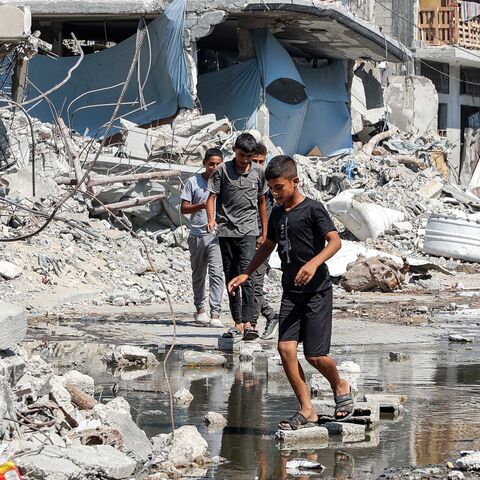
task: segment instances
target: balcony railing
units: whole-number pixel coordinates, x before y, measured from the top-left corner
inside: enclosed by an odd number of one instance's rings
[[[473,49],[480,49],[480,22],[473,20],[466,22],[461,21],[459,7],[437,7],[439,8],[422,9],[419,13],[419,29],[418,40],[422,41],[428,45],[436,46],[455,45]]]

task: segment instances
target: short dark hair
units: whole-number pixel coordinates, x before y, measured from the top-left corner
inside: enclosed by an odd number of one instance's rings
[[[263,143],[257,142],[254,152],[254,155],[257,155],[266,156],[268,152],[266,147]]]
[[[243,152],[248,153],[254,153],[255,149],[257,145],[257,142],[254,136],[248,133],[241,133],[237,138],[235,144],[235,148],[241,149]]]
[[[216,148],[211,148],[207,150],[204,157],[204,162],[208,161],[209,158],[214,157],[218,157],[222,159],[223,161],[223,154],[220,149]]]
[[[284,155],[279,155],[272,158],[268,164],[265,171],[265,177],[267,181],[270,180],[276,179],[281,177],[290,179],[297,176],[297,166],[294,160],[290,156]]]

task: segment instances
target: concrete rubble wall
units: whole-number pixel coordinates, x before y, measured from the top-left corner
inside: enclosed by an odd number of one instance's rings
[[[389,84],[385,90],[384,95],[386,105],[390,113],[390,121],[402,131],[420,134],[436,132],[438,123],[438,95],[432,81],[424,77],[414,76],[405,77],[395,76],[389,79]]]

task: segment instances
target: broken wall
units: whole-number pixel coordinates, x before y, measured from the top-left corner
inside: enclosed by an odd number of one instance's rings
[[[391,123],[403,131],[421,134],[428,133],[435,133],[437,129],[438,120],[437,116],[438,112],[438,95],[434,85],[429,79],[419,76],[394,76],[389,79],[389,84],[385,90],[384,95],[385,102],[390,114]]]

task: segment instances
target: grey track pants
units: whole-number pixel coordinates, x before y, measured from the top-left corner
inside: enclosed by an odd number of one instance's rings
[[[268,258],[253,274],[251,278],[254,284],[254,289],[255,301],[253,323],[256,324],[261,313],[265,319],[270,320],[275,316],[275,312],[270,305],[264,295],[264,282],[265,276],[268,270]]]
[[[205,290],[207,270],[209,278],[209,304],[211,314],[220,314],[224,288],[224,283],[222,261],[218,237],[214,235],[206,235],[196,236],[190,235],[188,238],[188,244],[190,252],[190,257],[192,273],[192,284],[194,295],[194,304],[197,310],[205,308]]]

